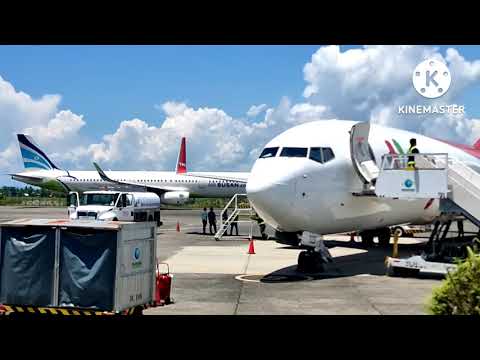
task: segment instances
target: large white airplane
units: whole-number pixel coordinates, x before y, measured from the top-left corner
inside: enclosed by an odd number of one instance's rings
[[[371,244],[374,237],[378,237],[380,243],[388,243],[390,236],[389,226],[406,223],[429,223],[439,214],[439,201],[432,199],[396,199],[371,196],[356,196],[364,190],[364,185],[375,180],[375,171],[370,172],[358,166],[358,158],[363,156],[380,166],[381,156],[387,153],[407,153],[410,139],[415,137],[420,153],[448,153],[449,158],[457,159],[480,173],[480,140],[472,146],[458,145],[402,130],[366,123],[338,120],[323,120],[303,124],[289,129],[270,141],[254,164],[246,188],[248,197],[257,213],[276,230],[276,237],[283,243],[299,244],[298,236],[304,231],[322,235],[355,231],[360,231],[364,243]],[[363,154],[358,153],[354,142],[359,139],[366,139],[367,149]]]
[[[231,197],[237,193],[244,193],[249,173],[239,172],[187,172],[186,161],[186,151],[185,138],[182,138],[177,164],[176,171],[103,171],[95,164],[97,171],[70,171],[61,169],[55,165],[41,149],[36,145],[31,137],[21,134],[17,135],[24,164],[25,172],[10,174],[12,179],[43,188],[58,192],[100,190],[115,190],[148,191],[156,193],[161,197],[162,204],[183,204],[190,198],[201,197]]]

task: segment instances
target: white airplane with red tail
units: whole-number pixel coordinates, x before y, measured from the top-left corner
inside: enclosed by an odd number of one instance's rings
[[[144,191],[152,192],[160,195],[162,204],[184,204],[189,198],[202,197],[220,198],[231,197],[237,193],[244,193],[249,173],[235,172],[188,172],[186,164],[186,141],[184,137],[182,139],[176,167],[176,171],[104,171],[95,163],[96,171],[72,171],[61,169],[54,164],[48,157],[34,142],[32,138],[26,135],[19,134],[18,139],[25,168],[25,172],[10,174],[12,179],[36,186],[59,192],[68,192],[72,191],[81,192],[95,190]]]

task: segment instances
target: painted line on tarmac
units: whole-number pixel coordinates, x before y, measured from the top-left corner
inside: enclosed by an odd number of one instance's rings
[[[183,229],[189,230],[193,230],[197,229],[198,231],[198,229],[202,230],[202,228],[200,227],[182,227],[182,225],[180,229],[181,231],[179,232],[182,232]],[[161,229],[160,227],[160,231],[176,231],[176,229],[175,228],[171,229]]]

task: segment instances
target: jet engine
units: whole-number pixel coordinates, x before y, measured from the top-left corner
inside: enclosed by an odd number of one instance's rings
[[[175,205],[180,205],[184,204],[188,201],[189,197],[189,192],[183,191],[170,191],[161,195],[161,202],[162,204]]]

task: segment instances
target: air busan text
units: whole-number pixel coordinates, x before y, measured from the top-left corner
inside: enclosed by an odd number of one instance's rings
[[[403,105],[398,107],[398,114],[447,114],[445,113],[452,114],[465,114],[465,107],[462,105],[438,105],[440,106],[430,105],[427,106],[423,105]]]

